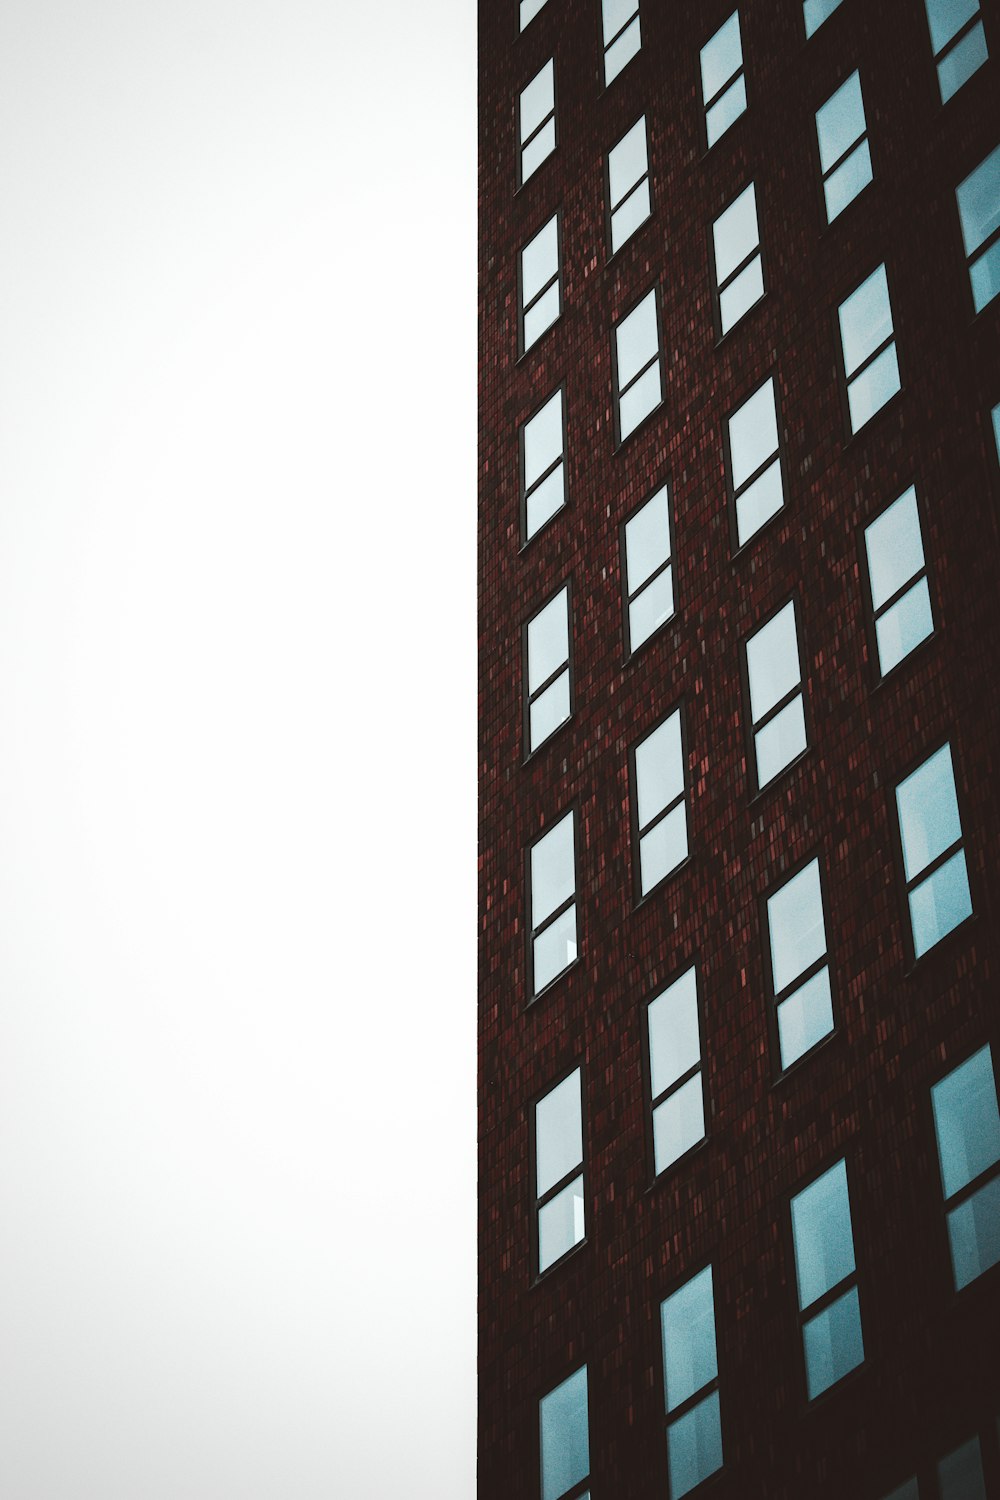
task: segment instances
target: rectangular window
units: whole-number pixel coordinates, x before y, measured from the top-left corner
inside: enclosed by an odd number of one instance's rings
[[[843,0],[804,0],[803,10],[806,38],[810,38],[839,6]]]
[[[872,180],[873,175],[859,72],[855,70],[816,113],[816,125],[827,220],[830,224]]]
[[[954,1280],[958,1291],[1000,1262],[1000,1116],[991,1048],[986,1044],[931,1088],[931,1095]]]
[[[916,1479],[912,1479],[893,1490],[891,1494],[885,1497],[885,1500],[920,1500],[919,1492]]]
[[[808,1399],[813,1400],[863,1362],[864,1352],[846,1163],[843,1158],[790,1200],[799,1307],[805,1358]]]
[[[528,24],[539,13],[547,0],[519,0],[519,23],[520,31],[523,32]]]
[[[528,754],[533,752],[570,717],[572,710],[570,607],[570,590],[567,584],[528,621],[524,631],[525,655],[526,659],[524,704],[526,749]]]
[[[895,795],[914,957],[918,959],[972,914],[972,907],[950,744],[946,743],[897,786]]]
[[[532,994],[537,996],[575,960],[577,955],[576,865],[575,858],[575,813],[570,811],[531,846],[529,854],[529,910]]]
[[[808,742],[794,600],[790,600],[745,641],[745,657],[753,750],[753,783],[755,791],[764,788],[806,750]]]
[[[774,377],[769,377],[727,420],[727,457],[732,496],[737,547],[741,547],[774,515],[784,506],[783,485],[779,446],[779,417]]]
[[[520,93],[518,113],[519,143],[519,182],[522,186],[547,157],[555,150],[556,142],[554,61],[550,59]]]
[[[901,389],[886,269],[883,263],[841,304],[838,310],[851,430],[854,434]]]
[[[880,676],[884,677],[923,641],[933,634],[934,624],[915,487],[910,487],[865,529],[864,536],[875,646]]]
[[[623,550],[626,605],[625,615],[626,651],[631,654],[674,614],[670,502],[668,487],[664,485],[627,520],[623,529]]]
[[[697,980],[696,969],[692,967],[652,1000],[647,1007],[648,1048],[654,1170],[658,1176],[705,1137],[705,1120]]]
[[[975,1436],[940,1461],[936,1467],[941,1500],[988,1500],[982,1463],[982,1456],[979,1438]]]
[[[613,351],[615,407],[619,442],[623,442],[661,402],[663,397],[656,288],[654,287],[629,313],[619,320],[614,329]]]
[[[957,187],[956,194],[975,309],[978,314],[1000,293],[1000,145]]]
[[[834,1023],[820,865],[816,857],[783,884],[766,901],[770,987],[776,1011],[780,1067],[785,1070],[833,1031]]]
[[[522,534],[527,542],[566,504],[565,447],[565,417],[564,394],[560,387],[521,427],[521,492]]]
[[[639,8],[639,0],[602,0],[605,86],[609,85],[640,50],[641,42]]]
[[[924,0],[942,103],[946,103],[989,58],[979,0]]]
[[[562,312],[560,269],[559,221],[556,213],[521,251],[519,259],[519,337],[521,353],[531,347],[558,318]]]
[[[742,44],[738,10],[731,15],[701,50],[700,59],[703,103],[705,110],[707,144],[710,149],[747,108],[747,101]]]
[[[650,190],[646,120],[643,115],[608,153],[609,240],[612,256],[650,216],[652,210]]]
[[[1000,464],[1000,404],[996,404],[992,409],[992,420],[994,440],[997,456],[998,464]]]
[[[590,1467],[587,1366],[586,1364],[541,1399],[539,1406],[541,1490],[541,1500],[589,1500],[587,1485]]]
[[[712,1266],[707,1266],[661,1303],[661,1320],[670,1500],[678,1500],[723,1466],[723,1462]]]
[[[713,238],[719,326],[723,336],[765,295],[755,190],[755,185],[752,181],[713,223]]]
[[[584,1187],[582,1093],[581,1072],[578,1068],[535,1104],[534,1132],[535,1148],[535,1185],[537,1232],[537,1267],[540,1275],[560,1260],[584,1239],[586,1232]]]
[[[640,897],[644,897],[679,866],[688,855],[687,811],[685,801],[685,760],[680,709],[677,709],[638,744],[633,751],[633,796],[632,800],[633,850],[638,849],[637,887]]]

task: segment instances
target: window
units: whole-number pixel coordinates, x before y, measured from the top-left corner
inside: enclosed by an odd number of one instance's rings
[[[542,1500],[590,1500],[586,1486],[590,1468],[587,1369],[586,1364],[542,1398],[539,1406],[541,1489]]]
[[[519,137],[519,183],[523,184],[555,149],[556,139],[554,60],[550,59],[520,94],[518,115]]]
[[[1000,404],[996,404],[992,409],[992,420],[995,446],[997,454],[998,463],[1000,463]]]
[[[997,146],[983,162],[959,185],[956,194],[975,308],[977,314],[1000,293],[1000,146]]]
[[[525,625],[525,743],[528,755],[533,752],[571,716],[572,708],[570,621],[570,590],[567,584]]]
[[[896,802],[914,957],[918,959],[972,914],[972,906],[950,746],[947,742],[896,787]]]
[[[519,0],[519,21],[520,31],[523,32],[528,24],[540,12],[547,0]]]
[[[863,1362],[864,1355],[846,1163],[843,1158],[790,1200],[798,1296],[804,1349],[808,1399],[813,1400]]]
[[[810,38],[823,23],[841,4],[843,0],[804,0],[803,10],[806,38]]]
[[[670,1499],[679,1500],[721,1467],[723,1462],[712,1268],[710,1264],[661,1303],[661,1317]]]
[[[639,0],[602,0],[605,85],[609,85],[637,53],[641,45]]]
[[[713,223],[713,237],[719,324],[722,335],[726,334],[764,294],[764,286],[756,203],[755,186],[752,181]]]
[[[981,1450],[978,1437],[974,1437],[941,1460],[937,1466],[940,1500],[988,1500],[983,1472]]]
[[[643,115],[608,153],[609,241],[613,255],[651,214],[651,206],[646,121]]]
[[[839,319],[851,430],[854,434],[900,390],[900,383],[886,270],[883,263],[839,306]]]
[[[946,103],[989,58],[979,0],[924,0],[942,103]]]
[[[565,449],[565,416],[564,393],[560,387],[521,427],[521,494],[522,534],[527,542],[566,504]]]
[[[834,1024],[819,858],[814,859],[783,884],[766,901],[771,989],[776,1009],[780,1067],[785,1070],[832,1032]]]
[[[663,400],[656,291],[655,287],[615,326],[613,348],[615,402],[619,442],[623,442]]]
[[[654,1171],[658,1176],[705,1137],[705,1121],[696,969],[692,967],[653,999],[647,1007],[648,1045]]]
[[[575,863],[575,814],[571,811],[531,846],[529,854],[530,953],[533,995],[538,995],[577,958],[576,872]]]
[[[753,784],[756,790],[762,789],[804,752],[808,745],[794,600],[790,600],[745,642],[745,655],[753,749]]]
[[[991,1048],[986,1044],[931,1088],[931,1095],[954,1280],[959,1291],[1000,1261],[1000,1117]]]
[[[876,652],[880,675],[884,677],[924,640],[933,634],[934,624],[915,488],[911,487],[865,528],[864,536]]]
[[[832,222],[842,211],[872,180],[873,176],[859,73],[856,69],[816,113],[816,123],[824,196],[828,224]]]
[[[638,848],[638,889],[640,897],[644,897],[684,861],[688,853],[687,813],[685,802],[685,762],[680,708],[637,744],[633,753],[633,849]]]
[[[774,380],[771,376],[729,417],[727,431],[727,455],[733,503],[737,547],[742,547],[784,504],[779,446],[778,407]]]
[[[705,108],[707,145],[711,147],[747,108],[747,101],[739,13],[735,11],[701,50],[700,57],[703,103]]]
[[[671,529],[669,488],[664,485],[625,522],[623,551],[626,605],[625,613],[626,651],[631,654],[674,614],[673,572],[671,558]]]
[[[919,1492],[916,1479],[912,1479],[893,1490],[891,1494],[885,1497],[885,1500],[920,1500]]]
[[[535,1186],[537,1229],[537,1267],[540,1275],[560,1260],[584,1239],[586,1232],[584,1190],[581,1070],[577,1069],[535,1104],[534,1134],[535,1144]]]
[[[558,215],[554,215],[520,252],[520,290],[519,335],[521,352],[526,351],[559,317],[562,311],[559,266],[559,232]]]

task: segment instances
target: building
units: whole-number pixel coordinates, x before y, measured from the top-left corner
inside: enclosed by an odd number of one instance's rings
[[[628,0],[480,0],[480,1500],[651,1500],[697,1493],[719,1500],[954,1500],[1000,1494],[1000,907],[995,866],[1000,842],[1000,4],[993,0]]]

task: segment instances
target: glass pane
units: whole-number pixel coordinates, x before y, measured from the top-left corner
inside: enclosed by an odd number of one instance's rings
[[[541,1196],[583,1160],[582,1127],[581,1072],[578,1068],[537,1102],[535,1109],[536,1163],[536,1195]]]
[[[559,464],[542,484],[537,487],[527,498],[526,507],[526,520],[527,538],[532,537],[555,514],[565,505],[565,486],[563,465]]]
[[[611,150],[608,159],[611,206],[617,206],[628,192],[648,170],[645,118],[643,115]]]
[[[1000,292],[1000,240],[998,240],[977,260],[970,267],[970,278],[975,309],[977,313],[990,303]]]
[[[629,619],[630,649],[634,651],[674,614],[672,567],[667,566],[638,596],[629,606]]]
[[[948,1199],[1000,1159],[1000,1116],[990,1047],[986,1044],[932,1088],[931,1093],[944,1195]]]
[[[585,1237],[584,1180],[582,1174],[540,1209],[538,1215],[538,1264],[540,1273],[546,1270]]]
[[[839,317],[846,372],[849,376],[892,334],[893,328],[885,266],[883,263],[839,306]]]
[[[960,850],[929,878],[910,892],[909,901],[915,957],[921,956],[971,915],[972,905],[964,853]]]
[[[562,453],[563,441],[562,391],[558,389],[554,394],[524,426],[525,486],[529,489]]]
[[[818,859],[815,859],[768,899],[767,906],[772,973],[775,992],[779,993],[801,973],[826,952],[826,944]]]
[[[960,1290],[1000,1261],[1000,1177],[991,1180],[947,1216],[949,1236],[956,1289]]]
[[[571,713],[570,690],[570,675],[568,669],[531,704],[529,710],[529,725],[530,749],[534,750],[563,723],[569,718]]]
[[[701,50],[700,57],[703,102],[707,104],[743,65],[741,37],[738,11],[734,11],[709,41]]]
[[[933,619],[927,582],[924,577],[876,622],[876,632],[880,671],[885,676],[918,645],[933,633]]]
[[[656,1173],[662,1172],[705,1136],[702,1078],[699,1072],[660,1104],[653,1112],[654,1164]]]
[[[981,21],[958,42],[938,63],[938,79],[942,103],[946,103],[988,59],[988,50],[983,25]]]
[[[807,39],[812,36],[819,27],[841,4],[843,0],[804,0],[803,10],[806,35]]]
[[[994,434],[994,438],[998,461],[1000,464],[1000,403],[992,408],[991,414]]]
[[[543,1398],[540,1405],[541,1468],[542,1500],[556,1500],[586,1477],[590,1469],[589,1452],[587,1382],[587,1367],[583,1367]]]
[[[902,840],[906,880],[910,880],[961,837],[961,830],[950,745],[946,743],[897,786],[896,799]]]
[[[550,59],[520,94],[520,137],[523,142],[554,109],[554,62]]]
[[[641,45],[640,21],[637,14],[634,22],[605,53],[605,84],[609,85],[637,53]]]
[[[558,238],[557,219],[554,215],[522,250],[522,296],[524,305],[528,304],[558,271]]]
[[[602,0],[603,38],[605,46],[621,31],[628,21],[638,11],[638,0]]]
[[[644,419],[651,412],[659,405],[662,399],[661,372],[658,359],[629,389],[620,401],[619,418],[621,440],[627,438]]]
[[[533,692],[559,667],[569,658],[568,610],[569,602],[568,589],[564,588],[549,601],[528,623],[528,692]]]
[[[675,868],[687,857],[688,847],[686,808],[683,800],[647,833],[640,838],[640,885],[642,894],[646,893]]]
[[[523,31],[527,25],[539,12],[545,3],[545,0],[520,0],[520,30]]]
[[[800,1309],[805,1309],[856,1269],[845,1160],[842,1159],[791,1200],[791,1211]]]
[[[759,239],[756,207],[755,186],[752,181],[714,222],[713,229],[717,284],[721,285],[758,245]]]
[[[522,152],[522,182],[526,181],[554,149],[556,142],[556,132],[555,121],[553,117]]]
[[[696,972],[693,967],[649,1004],[648,1017],[652,1093],[655,1098],[700,1060],[700,1050]]]
[[[778,448],[778,439],[774,381],[770,378],[728,418],[733,489],[740,489],[745,483]]]
[[[722,333],[727,333],[763,295],[764,290],[761,258],[758,256],[733,280],[720,297],[720,317]]]
[[[858,147],[831,175],[824,185],[824,191],[828,222],[832,223],[839,214],[873,179],[869,142],[865,139]]]
[[[628,593],[633,594],[670,556],[670,518],[668,489],[663,485],[635,514],[625,525],[625,535],[627,585]]]
[[[741,75],[708,111],[706,118],[707,141],[709,147],[713,146],[736,120],[746,111],[747,102],[745,76]]]
[[[689,1280],[661,1304],[661,1318],[666,1404],[668,1414],[717,1377],[717,1362],[712,1269],[710,1265]]]
[[[900,390],[900,383],[896,347],[893,342],[849,385],[848,396],[852,433],[856,432]]]
[[[829,970],[825,967],[778,1006],[777,1017],[781,1068],[786,1069],[834,1029]]]
[[[655,288],[624,318],[615,327],[618,389],[625,387],[658,352],[657,335]]]
[[[858,1291],[852,1288],[804,1326],[803,1331],[809,1400],[813,1399],[838,1381],[863,1362],[864,1354]]]
[[[904,1484],[898,1487],[889,1495],[885,1497],[885,1500],[920,1500],[916,1479],[911,1479]]]
[[[817,112],[816,121],[822,172],[826,173],[865,132],[865,119],[859,73],[857,69],[835,92]]]
[[[533,949],[534,993],[537,994],[576,959],[577,951],[576,906],[575,902],[535,939]]]
[[[639,827],[643,828],[676,797],[682,794],[684,787],[684,772],[680,714],[677,710],[638,745],[635,754],[637,793],[637,812]]]
[[[979,10],[979,0],[926,0],[926,10],[932,45],[936,56],[952,38]]]
[[[939,1462],[938,1469],[941,1500],[988,1500],[982,1467],[979,1439],[974,1437]]]
[[[1000,225],[1000,145],[957,187],[956,194],[966,252],[970,257]]]
[[[527,350],[560,316],[560,294],[557,281],[534,305],[524,317],[524,346]]]
[[[532,846],[530,854],[532,926],[536,927],[575,891],[574,845],[574,816],[570,813]]]
[[[676,1500],[685,1495],[723,1465],[719,1397],[717,1390],[675,1422],[668,1425],[668,1454],[671,1498]]]
[[[752,718],[755,724],[800,682],[800,674],[794,601],[790,601],[746,642],[746,653]]]
[[[738,545],[742,546],[752,536],[783,506],[783,489],[780,462],[776,459],[736,500],[737,535]]]
[[[865,530],[865,542],[873,605],[876,611],[925,566],[915,489],[912,485]]]
[[[651,207],[649,183],[647,179],[634,191],[622,207],[611,216],[611,253],[615,253],[650,215]]]
[[[807,748],[807,738],[803,699],[799,694],[761,730],[755,736],[755,746],[758,788],[763,788],[780,773]]]

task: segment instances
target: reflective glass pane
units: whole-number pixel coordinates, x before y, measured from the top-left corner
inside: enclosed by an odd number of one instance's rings
[[[660,403],[662,399],[661,371],[658,360],[629,388],[627,393],[621,398],[619,406],[619,421],[621,438],[623,442]]]
[[[723,334],[728,332],[763,295],[764,290],[761,258],[758,256],[732,281],[720,295],[720,321]]]
[[[723,1466],[719,1396],[717,1390],[668,1427],[668,1457],[670,1481],[670,1494],[673,1500],[678,1500]]]
[[[585,1238],[584,1180],[582,1174],[538,1210],[538,1266],[540,1274]]]
[[[957,187],[956,193],[966,253],[971,256],[1000,225],[1000,145]]]
[[[979,0],[925,0],[928,22],[934,54],[938,54],[955,35],[979,10]]]
[[[823,185],[828,222],[832,222],[839,214],[873,179],[869,142],[865,139],[856,149],[830,176]]]
[[[605,46],[619,33],[629,20],[638,10],[638,0],[602,0],[603,38]]]
[[[859,73],[856,69],[816,113],[816,123],[822,172],[826,173],[865,132],[866,127]]]
[[[616,206],[648,170],[645,118],[643,115],[611,150],[608,159],[611,205]]]
[[[842,1159],[793,1198],[791,1204],[792,1222],[800,1309],[805,1309],[856,1269],[847,1179],[846,1162]]]
[[[781,1068],[786,1069],[834,1029],[829,973],[825,967],[778,1006],[777,1017]]]
[[[520,24],[520,30],[523,31],[528,24],[539,12],[547,0],[520,0],[520,10],[519,14]]]
[[[863,1362],[864,1352],[858,1292],[855,1286],[803,1326],[808,1398],[813,1399],[838,1381]]]
[[[559,464],[547,478],[527,497],[526,508],[526,529],[528,538],[532,537],[565,503],[565,481],[563,464]]]
[[[865,542],[873,605],[876,611],[919,571],[923,568],[925,562],[915,490],[913,485],[865,529]]]
[[[826,951],[826,944],[818,859],[815,859],[768,899],[767,908],[773,981],[776,994],[782,990]]]
[[[812,36],[819,27],[841,4],[843,0],[804,0],[803,9],[805,28],[807,39]]]
[[[741,37],[738,11],[734,11],[709,41],[701,50],[700,56],[703,102],[707,104],[743,65]]]
[[[722,284],[759,244],[755,186],[752,181],[714,222],[713,229],[717,284]]]
[[[994,406],[991,412],[994,435],[994,440],[997,453],[998,464],[1000,461],[1000,404]]]
[[[1000,1261],[1000,1177],[995,1177],[963,1203],[948,1213],[947,1220],[956,1289],[960,1290]]]
[[[549,601],[528,623],[528,691],[533,692],[567,660],[569,655],[569,600],[568,589],[564,588]]]
[[[536,1167],[536,1195],[541,1196],[583,1160],[581,1074],[578,1068],[542,1098],[535,1106]]]
[[[1000,292],[1000,240],[998,240],[970,266],[970,278],[975,309],[977,313],[990,303]]]
[[[554,394],[524,426],[525,485],[529,489],[561,454],[563,446],[562,390],[557,390]]]
[[[629,621],[630,649],[635,650],[659,628],[674,612],[672,568],[668,566],[629,604]]]
[[[520,94],[520,132],[522,142],[531,134],[554,109],[554,62],[550,59]]]
[[[938,63],[938,80],[942,103],[946,103],[988,59],[988,50],[983,25],[981,21],[946,53]]]
[[[556,1500],[586,1477],[590,1469],[589,1454],[587,1368],[585,1365],[540,1401],[540,1425],[542,1500]]]
[[[740,547],[783,507],[783,487],[780,463],[777,459],[763,473],[736,498],[737,539]]]
[[[530,749],[534,750],[563,723],[571,716],[570,677],[568,668],[529,706],[529,720]]]
[[[643,894],[649,891],[687,857],[688,847],[686,808],[683,800],[647,832],[640,837],[640,886]]]
[[[560,316],[560,295],[558,283],[554,283],[549,289],[532,307],[526,314],[524,320],[524,348],[529,348]]]
[[[799,756],[808,747],[803,699],[800,695],[795,698],[760,730],[755,735],[755,747],[758,787],[763,788]]]
[[[670,556],[670,519],[668,487],[663,486],[626,522],[625,531],[626,563],[628,593],[633,594]]]
[[[931,1093],[944,1195],[948,1199],[1000,1159],[1000,1116],[990,1047],[986,1044],[931,1088]]]
[[[526,181],[554,149],[556,142],[556,130],[554,117],[536,135],[522,153],[522,181]]]
[[[655,288],[625,317],[615,327],[618,389],[625,387],[658,352]]]
[[[638,52],[641,45],[640,18],[637,14],[631,25],[605,53],[605,82],[608,86]]]
[[[755,724],[800,682],[800,674],[794,601],[790,601],[746,642],[746,653],[752,718]]]
[[[885,676],[918,645],[933,633],[933,622],[928,585],[924,577],[876,622],[876,633],[880,671]]]
[[[575,891],[574,845],[574,816],[570,812],[546,834],[533,845],[530,853],[532,924],[535,928]]]
[[[635,754],[637,793],[637,815],[640,828],[644,827],[676,797],[682,794],[684,787],[684,773],[680,715],[679,709],[662,723],[637,746]]]
[[[893,327],[885,264],[878,267],[839,307],[839,318],[846,371],[849,377],[892,333]]]
[[[700,1050],[696,972],[693,967],[651,1002],[648,1008],[648,1021],[652,1093],[655,1098],[700,1060]]]
[[[661,1304],[661,1321],[667,1413],[671,1412],[717,1377],[717,1362],[712,1267],[708,1266],[683,1285]]]
[[[704,1138],[705,1132],[702,1080],[700,1071],[661,1103],[653,1112],[654,1164],[656,1173],[662,1172],[694,1145]]]
[[[614,254],[650,215],[651,205],[649,183],[647,179],[633,192],[622,206],[613,213],[611,220],[611,249]]]
[[[896,797],[903,849],[906,878],[910,880],[961,837],[961,830],[950,745],[946,743],[897,786]]]
[[[534,940],[533,951],[534,993],[538,993],[575,960],[577,953],[576,907],[574,903]]]
[[[939,1462],[938,1475],[940,1490],[940,1500],[988,1500],[982,1467],[979,1439],[974,1437]]]
[[[900,390],[900,382],[896,346],[892,343],[859,375],[852,380],[848,390],[848,400],[852,432],[856,432]]]
[[[713,146],[736,120],[746,111],[747,103],[745,75],[741,74],[708,111],[706,117],[707,142],[709,147]]]
[[[558,237],[557,220],[554,215],[522,250],[522,296],[524,305],[528,304],[558,271]]]
[[[920,957],[970,916],[973,910],[964,853],[960,850],[926,880],[908,894],[915,956]]]
[[[886,1500],[920,1500],[916,1479],[911,1479],[904,1484],[894,1489],[892,1493],[884,1498]]]

